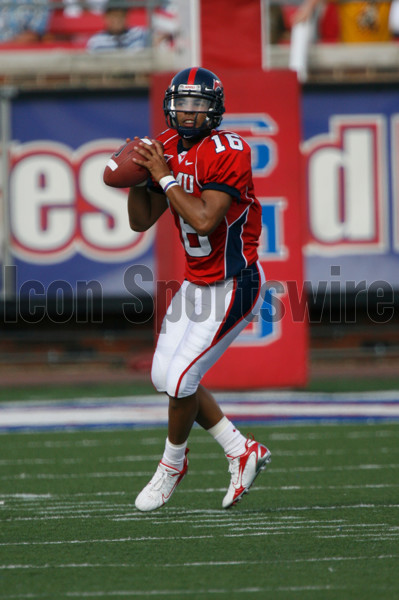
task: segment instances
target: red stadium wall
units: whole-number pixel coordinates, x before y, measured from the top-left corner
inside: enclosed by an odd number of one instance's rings
[[[262,205],[263,231],[259,249],[260,258],[267,280],[265,302],[260,319],[249,325],[219,361],[204,377],[203,383],[213,389],[252,389],[279,386],[302,386],[307,380],[307,328],[306,317],[302,310],[304,298],[302,245],[303,221],[302,211],[303,203],[300,152],[299,92],[296,74],[287,71],[267,72],[259,70],[236,70],[220,69],[216,72],[223,82],[226,95],[226,114],[221,127],[238,132],[250,143],[252,149],[255,190]],[[179,239],[170,215],[166,213],[158,223],[156,238],[157,268],[157,329],[160,324],[171,296],[177,285],[166,285],[171,280],[179,283],[183,279],[184,259]],[[163,96],[171,76],[163,74],[154,77],[151,98],[154,135],[166,127],[161,108]]]
[[[200,5],[201,40],[201,65],[217,73],[220,69],[231,68],[262,68],[262,35],[261,0],[207,0],[201,0]]]

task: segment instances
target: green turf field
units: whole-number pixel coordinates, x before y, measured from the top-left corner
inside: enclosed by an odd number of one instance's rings
[[[162,451],[165,432],[163,428],[110,431],[85,431],[1,434],[0,479],[0,599],[112,599],[116,598],[225,599],[238,598],[255,599],[392,600],[399,597],[399,476],[399,424],[378,424],[302,425],[251,427],[252,432],[271,447],[273,458],[271,465],[256,481],[248,497],[228,512],[219,507],[228,481],[227,464],[221,450],[205,432],[195,428],[190,438],[190,468],[187,476],[168,505],[155,513],[141,515],[134,507],[134,497],[151,476]]]

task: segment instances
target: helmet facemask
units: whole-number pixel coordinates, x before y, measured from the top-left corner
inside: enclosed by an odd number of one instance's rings
[[[224,97],[222,85],[213,73],[202,68],[194,69],[187,69],[177,74],[166,91],[163,106],[164,112],[168,126],[177,130],[182,138],[190,140],[203,137],[220,125],[224,111]],[[189,115],[193,122],[186,126],[178,122],[178,113]],[[201,113],[207,116],[202,123],[198,126],[198,117]],[[191,79],[190,71],[196,71],[197,75]]]
[[[180,136],[186,139],[190,139],[203,136],[213,128],[214,104],[211,99],[207,98],[202,95],[186,94],[177,93],[179,94],[170,94],[169,98],[165,101],[165,109],[167,113],[168,125],[177,130]],[[193,123],[186,126],[180,123],[179,124],[178,113],[186,114],[188,117],[192,117]],[[199,114],[206,114],[205,120],[198,127],[197,123]]]

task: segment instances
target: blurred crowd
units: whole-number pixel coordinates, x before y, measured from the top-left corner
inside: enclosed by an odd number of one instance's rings
[[[301,4],[294,6],[275,3],[271,7],[270,38],[272,44],[290,42],[290,58],[289,67],[297,72],[299,80],[306,81],[307,77],[309,49],[315,42],[348,44],[377,43],[384,43],[393,41],[399,37],[399,0],[302,0]]]
[[[274,38],[278,41],[285,41],[287,32],[292,33],[293,28],[300,23],[310,23],[313,28],[313,34],[315,39],[325,42],[358,43],[387,42],[395,38],[399,33],[399,0],[364,0],[360,1],[346,0],[303,0],[301,4],[295,6],[283,5],[276,3],[271,6],[274,14]]]
[[[143,8],[132,8],[127,0],[23,0],[0,0],[0,45],[11,45],[65,43],[73,46],[84,47],[91,51],[110,50],[120,48],[135,50],[154,45],[172,47],[179,30],[179,16],[175,0],[160,0],[159,6],[149,15],[143,4]],[[399,0],[304,0],[300,3],[287,4],[271,0],[269,15],[270,43],[290,43],[297,30],[302,31],[301,37],[314,41],[353,43],[390,41],[399,36]]]
[[[173,46],[179,27],[178,13],[173,0],[161,0],[153,11],[147,12],[144,1],[142,7],[132,7],[130,0],[87,0],[83,3],[79,0],[0,0],[0,44],[3,48],[11,46],[32,45],[50,46],[55,44],[76,47],[85,47],[91,51],[98,51],[124,48],[131,50],[136,50],[150,46]]]

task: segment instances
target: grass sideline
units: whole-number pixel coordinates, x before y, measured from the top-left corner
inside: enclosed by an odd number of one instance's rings
[[[257,438],[269,445],[273,456],[270,468],[257,479],[249,495],[239,505],[228,511],[221,509],[221,501],[228,482],[227,464],[221,450],[205,432],[195,427],[190,437],[190,471],[168,505],[155,513],[141,514],[134,507],[134,497],[152,474],[164,445],[164,428],[1,434],[0,491],[0,595],[2,600],[88,598],[95,600],[163,598],[197,600],[243,598],[251,599],[296,600],[389,600],[399,596],[398,551],[398,514],[399,424],[364,424],[267,426],[250,428]]]

